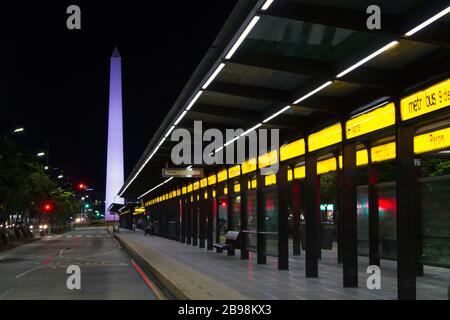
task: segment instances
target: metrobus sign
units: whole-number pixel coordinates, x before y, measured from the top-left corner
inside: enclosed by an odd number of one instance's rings
[[[446,79],[448,80],[443,81],[424,90],[415,93],[401,100],[401,114],[402,120],[407,120],[444,108],[450,106],[450,79]]]

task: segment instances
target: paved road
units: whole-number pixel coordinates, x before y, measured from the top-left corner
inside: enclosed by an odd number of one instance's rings
[[[4,252],[0,252],[0,300],[5,299],[156,299],[134,268],[127,253],[121,250],[115,239],[103,228],[79,229],[62,235],[54,235],[48,236],[41,240]],[[81,290],[68,290],[66,283],[69,276],[66,272],[68,265],[78,265],[81,270]]]

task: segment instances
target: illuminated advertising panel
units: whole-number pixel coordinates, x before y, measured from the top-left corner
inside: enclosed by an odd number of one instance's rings
[[[385,106],[376,109],[351,119],[346,122],[346,135],[347,139],[349,139],[373,132],[386,127],[391,126],[395,124],[395,103],[390,103]]]

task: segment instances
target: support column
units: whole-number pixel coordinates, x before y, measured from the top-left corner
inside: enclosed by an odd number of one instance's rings
[[[205,199],[205,194],[204,196],[205,190],[203,189],[199,192],[200,194],[200,199],[198,203],[199,211],[199,247],[201,248],[205,248],[206,236],[206,218],[207,220],[206,213],[206,205],[207,199]]]
[[[194,197],[192,205],[192,211],[191,209],[192,215],[192,244],[193,246],[197,246],[198,244],[198,210],[199,200],[197,200],[198,193],[194,193],[193,196]]]
[[[180,242],[182,243],[186,243],[186,224],[187,206],[187,198],[186,196],[182,196],[181,200],[182,206],[181,226],[181,230],[180,234],[181,234]]]
[[[263,233],[261,232],[265,232],[265,217],[263,205],[264,203],[264,191],[263,193],[265,180],[263,176],[258,172],[257,175],[257,264],[266,264],[266,239]]]
[[[208,186],[207,191],[207,199],[205,202],[205,209],[207,217],[207,229],[206,227],[207,233],[206,237],[207,239],[207,250],[213,250],[213,243],[214,241],[213,236],[214,218],[213,209],[214,211],[213,203],[215,199],[213,197],[213,188]]]
[[[227,194],[227,231],[233,231],[234,229],[233,217],[234,215],[232,203],[233,203],[233,197],[232,195],[234,191],[234,184],[232,180],[227,180],[226,184],[227,186],[228,193]]]
[[[368,188],[369,226],[369,265],[375,265],[380,266],[379,241],[379,215],[378,192],[377,186],[378,180],[378,168],[376,164],[370,163],[369,170],[368,184]]]
[[[405,127],[397,126],[397,133],[396,145],[397,153],[397,177],[396,186],[397,208],[397,263],[398,285],[398,299],[403,300],[412,300],[416,299],[416,279],[417,265],[415,212],[416,174],[414,164],[414,144],[413,146],[414,130],[412,127]]]
[[[300,216],[301,204],[300,181],[294,181],[292,187],[292,200],[293,222],[293,255],[301,255],[300,236]]]
[[[288,181],[287,177],[288,169],[287,165],[281,164],[280,163],[279,168],[277,175],[278,195],[278,270],[289,270],[289,252],[288,229],[288,203],[289,199],[288,194]]]
[[[217,185],[216,196],[217,194],[216,200],[215,198],[216,204],[216,210],[217,208],[216,215],[216,237],[215,241],[216,243],[220,243],[220,224],[219,219],[220,201],[220,197],[224,195],[223,188],[222,184],[221,186]]]
[[[343,287],[358,287],[358,268],[357,245],[357,182],[356,159],[356,143],[344,143],[343,148],[343,218],[343,258]]]
[[[338,244],[337,249],[338,263],[343,263],[343,251],[344,253],[343,244],[343,191],[342,193],[343,187],[343,173],[342,169],[338,169],[337,172],[337,211],[338,209],[337,216],[337,240]],[[337,156],[337,162],[339,159]]]
[[[246,232],[248,229],[247,221],[248,222],[247,214],[248,182],[249,180],[247,175],[242,175],[240,178],[240,194],[241,198],[240,207],[240,233],[241,231],[240,239],[241,243],[240,244],[240,250],[241,254],[240,256],[241,260],[249,260],[249,254],[247,249],[248,235]]]
[[[317,188],[319,180],[317,174],[317,155],[307,155],[305,161],[306,180],[305,183],[305,234],[306,256],[306,277],[318,277],[318,253],[320,246],[319,238],[320,222],[320,194],[318,188]]]
[[[186,217],[186,235],[187,237],[186,244],[190,245],[192,242],[192,202],[191,200],[193,196],[190,192],[187,196],[187,204],[186,208],[187,212]]]

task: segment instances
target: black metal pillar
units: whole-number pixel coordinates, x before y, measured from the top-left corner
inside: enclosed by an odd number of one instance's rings
[[[227,196],[227,231],[231,231],[235,229],[234,222],[234,217],[233,206],[233,202],[234,184],[232,180],[227,180],[226,184],[228,193]]]
[[[205,248],[206,240],[206,219],[207,219],[206,215],[206,211],[207,199],[205,199],[205,194],[203,194],[207,191],[203,189],[200,192],[200,199],[198,203],[199,211],[199,247],[201,248]]]
[[[198,224],[199,226],[198,220],[199,212],[198,214],[199,206],[199,200],[197,199],[198,193],[194,193],[193,195],[194,199],[193,198],[194,202],[192,204],[192,211],[191,209],[192,215],[192,245],[197,247],[198,243]]]
[[[207,250],[213,250],[213,243],[214,239],[213,239],[214,217],[214,211],[213,213],[214,208],[213,204],[214,200],[213,195],[213,188],[208,186],[207,191],[207,198],[205,202],[205,208],[207,219],[207,229],[206,227],[207,235],[206,234],[207,242]]]
[[[343,201],[343,173],[342,169],[338,169],[336,178],[337,180],[336,186],[337,186],[336,194],[337,200],[337,222],[336,220],[337,226],[337,249],[338,263],[343,263],[343,251],[344,253],[343,244]],[[339,157],[336,157],[337,161],[339,161]]]
[[[343,148],[343,212],[342,216],[343,220],[343,275],[343,287],[358,287],[358,268],[357,245],[357,182],[356,159],[356,143],[344,143]]]
[[[191,200],[193,196],[191,192],[190,194],[187,195],[186,218],[186,238],[187,236],[186,244],[190,245],[192,242],[192,200]]]
[[[186,224],[187,206],[187,198],[186,196],[182,196],[181,198],[182,210],[181,223],[180,242],[182,243],[186,243]]]
[[[258,171],[257,176],[257,264],[266,264],[266,239],[264,234],[265,230],[265,219],[264,206],[263,208],[264,202],[264,185],[265,181],[264,177]]]
[[[416,279],[417,265],[415,213],[416,179],[416,174],[414,164],[414,146],[413,142],[414,136],[414,128],[398,126],[396,135],[397,165],[396,198],[397,196],[397,263],[398,285],[398,299],[403,300],[411,300],[416,299]]]
[[[288,169],[287,165],[281,164],[280,163],[279,168],[277,175],[278,195],[278,270],[289,270],[289,255],[288,220],[288,204],[289,200],[288,187],[288,181],[287,177]]]
[[[378,193],[377,185],[378,181],[378,168],[376,164],[370,164],[368,172],[368,196],[369,218],[369,265],[375,265],[380,266],[379,241],[379,216]]]
[[[314,155],[307,155],[305,163],[306,178],[305,185],[305,234],[306,256],[306,277],[318,277],[318,254],[320,246],[319,238],[320,224],[320,193],[318,189],[319,180],[317,173],[317,157]]]
[[[249,180],[247,175],[242,175],[240,178],[240,194],[241,198],[240,207],[240,230],[241,234],[240,239],[241,243],[240,244],[240,253],[241,251],[240,257],[243,261],[249,259],[249,254],[247,248],[247,239],[248,235],[246,232],[248,229],[247,223],[248,221],[247,213],[248,183]]]
[[[300,236],[300,221],[301,199],[301,194],[300,189],[301,191],[300,181],[294,181],[292,185],[292,203],[293,225],[293,255],[301,255]]]

